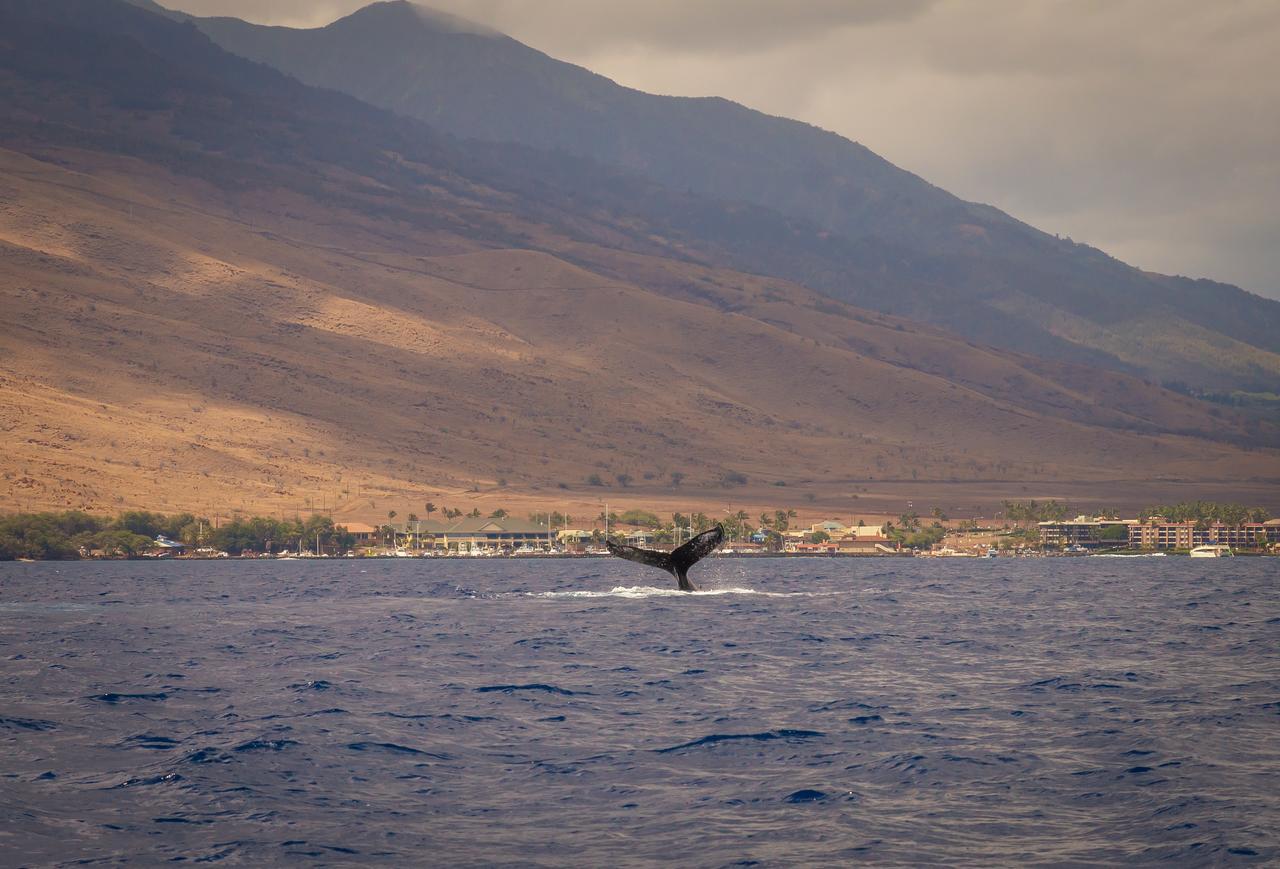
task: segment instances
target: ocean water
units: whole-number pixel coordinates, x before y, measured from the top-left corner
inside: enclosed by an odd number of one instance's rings
[[[444,560],[0,564],[0,866],[185,862],[479,866],[760,866],[877,864],[1274,865],[1280,858],[1280,571],[1275,559],[707,560],[692,571],[705,594],[679,595],[663,575],[624,561]]]

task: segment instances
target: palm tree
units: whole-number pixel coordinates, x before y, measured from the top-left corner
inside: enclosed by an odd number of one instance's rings
[[[428,521],[430,520],[431,514],[437,510],[436,505],[432,502],[428,501],[424,507],[425,513],[426,511]]]
[[[395,510],[388,511],[388,523],[387,528],[390,532],[389,542],[391,542],[393,546],[395,533],[392,523],[398,514]]]
[[[789,519],[796,517],[795,510],[776,510],[774,514],[774,528],[781,533],[785,533],[789,528]]]

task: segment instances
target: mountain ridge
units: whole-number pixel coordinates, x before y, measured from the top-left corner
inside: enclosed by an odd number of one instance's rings
[[[404,0],[367,6],[324,27],[305,30],[254,25],[234,19],[190,19],[224,48],[276,67],[312,85],[337,89],[465,138],[558,150],[643,174],[674,191],[688,190],[724,200],[750,202],[844,237],[848,243],[803,259],[738,256],[725,264],[795,280],[844,301],[941,325],[977,341],[1074,362],[1096,363],[1156,380],[1178,380],[1209,388],[1270,388],[1280,375],[1280,304],[1225,284],[1145,273],[1086,246],[1048,235],[986,205],[963,201],[847,139],[801,122],[769,116],[719,98],[660,97],[627,88],[583,68],[557,60],[506,36],[444,32]],[[1234,343],[1250,346],[1251,363],[1214,347]],[[1183,345],[1171,338],[1183,329],[1205,337]]]
[[[1251,485],[1280,475],[1274,450],[1243,450],[1228,441],[1267,442],[1268,434],[1240,417],[1118,374],[1067,367],[972,344],[938,329],[831,301],[798,284],[733,270],[679,250],[687,243],[622,209],[636,183],[602,168],[597,202],[556,190],[543,156],[515,148],[473,149],[412,120],[298,83],[273,69],[224,53],[192,27],[99,0],[0,3],[0,119],[0,269],[6,306],[23,314],[0,326],[0,417],[8,447],[0,493],[8,503],[85,507],[128,505],[175,509],[235,505],[298,510],[306,498],[374,517],[380,505],[444,496],[514,503],[642,499],[650,505],[724,501],[760,506],[810,496],[817,505],[845,505],[878,480],[918,478],[1041,489],[1066,479],[1103,485],[1128,461],[1156,462],[1168,486]],[[684,205],[718,214],[723,204],[684,196]],[[760,211],[762,232],[776,232],[775,216]]]

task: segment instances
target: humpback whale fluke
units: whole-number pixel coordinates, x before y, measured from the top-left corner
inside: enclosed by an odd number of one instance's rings
[[[689,592],[697,590],[687,578],[687,572],[693,565],[716,549],[724,541],[724,532],[722,526],[718,525],[713,528],[697,535],[670,553],[644,549],[632,546],[606,541],[607,548],[613,555],[670,572],[677,578],[679,590]]]

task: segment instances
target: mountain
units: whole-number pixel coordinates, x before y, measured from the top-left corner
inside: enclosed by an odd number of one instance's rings
[[[0,0],[0,298],[11,315],[0,322],[0,500],[11,506],[296,510],[323,505],[371,518],[425,503],[562,504],[579,512],[599,504],[776,506],[804,501],[826,509],[901,508],[900,487],[979,500],[1081,489],[1109,500],[1129,478],[1185,495],[1274,489],[1280,470],[1272,428],[1121,374],[984,347],[942,330],[834,301],[800,284],[723,266],[755,237],[785,253],[788,229],[808,226],[770,211],[670,190],[633,172],[522,146],[461,142],[423,123],[299,81],[218,48],[194,26],[111,0]]]
[[[260,26],[229,18],[192,19],[214,41],[239,55],[269,64],[309,84],[339,90],[462,137],[560,151],[642,174],[670,190],[759,205],[808,226],[813,235],[806,251],[736,253],[723,259],[724,265],[795,280],[843,301],[936,324],[983,343],[1218,390],[1273,390],[1280,377],[1280,304],[1225,284],[1157,275],[1127,266],[1095,249],[1043,233],[989,206],[966,202],[889,163],[859,144],[806,124],[759,113],[719,98],[692,99],[647,95],[536,51],[504,35],[398,0],[371,5],[326,27],[308,30]]]

